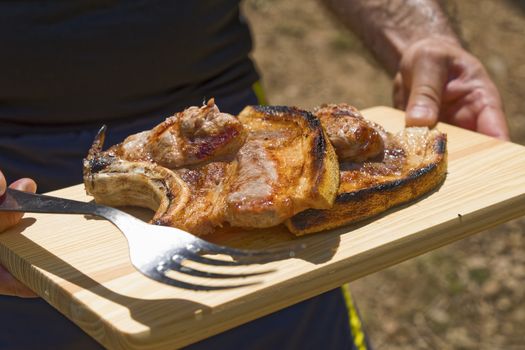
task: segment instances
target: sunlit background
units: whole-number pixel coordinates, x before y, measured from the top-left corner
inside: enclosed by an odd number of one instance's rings
[[[525,218],[511,222],[361,279],[352,283],[352,288],[375,349],[525,349]],[[308,109],[323,103],[347,102],[361,108],[379,105],[391,105],[391,79],[373,59],[363,46],[354,36],[332,21],[330,17],[316,1],[294,0],[246,0],[243,6],[256,40],[254,54],[269,101],[273,104],[293,105]],[[501,92],[504,102],[513,141],[525,146],[525,0],[449,0],[444,2],[468,48],[484,63]]]

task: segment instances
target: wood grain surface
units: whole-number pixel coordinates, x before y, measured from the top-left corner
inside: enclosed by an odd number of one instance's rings
[[[215,242],[245,248],[260,248],[280,246],[299,241],[307,243],[307,249],[294,258],[248,267],[214,267],[213,271],[231,272],[252,271],[271,268],[276,272],[242,281],[262,282],[252,286],[222,291],[196,292],[163,285],[141,275],[129,264],[126,240],[108,221],[80,215],[26,214],[20,225],[0,235],[0,262],[16,276],[107,348],[114,349],[171,349],[190,344],[311,297],[356,279],[522,215],[525,211],[525,147],[491,138],[444,124],[437,127],[448,134],[449,165],[447,178],[440,188],[414,203],[397,208],[366,222],[302,238],[295,238],[282,227],[264,230],[242,232],[227,230],[209,238]],[[393,131],[401,129],[404,121],[402,112],[385,107],[375,107],[362,111],[366,116]],[[89,202],[82,184],[50,193],[57,196]],[[147,218],[150,213],[134,210],[135,215]],[[219,283],[199,278],[198,283]],[[191,282],[190,277],[180,277]]]

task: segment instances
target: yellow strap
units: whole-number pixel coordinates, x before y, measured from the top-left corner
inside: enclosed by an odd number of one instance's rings
[[[252,89],[254,92],[258,100],[258,103],[261,105],[267,105],[268,103],[265,95],[264,90],[260,81],[256,81],[253,85],[252,83]]]
[[[365,337],[360,319],[355,308],[351,294],[350,289],[348,284],[344,284],[341,288],[346,304],[349,317],[349,323],[353,336],[354,344],[358,350],[367,350],[365,339]]]

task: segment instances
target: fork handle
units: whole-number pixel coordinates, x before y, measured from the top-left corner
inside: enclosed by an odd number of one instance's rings
[[[0,211],[28,212],[39,213],[53,213],[76,214],[85,214],[103,216],[103,207],[93,203],[89,203],[72,200],[56,197],[25,192],[9,188],[7,188],[5,193],[0,198]]]

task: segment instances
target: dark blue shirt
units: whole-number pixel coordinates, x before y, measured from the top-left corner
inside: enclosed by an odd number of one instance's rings
[[[184,106],[202,103],[203,96],[222,96],[250,86],[258,77],[248,55],[252,46],[249,30],[239,11],[238,0],[129,0],[125,1],[109,0],[33,1],[0,1],[0,127],[20,124],[57,126],[61,124],[76,124],[141,117],[155,113],[170,113]]]
[[[82,160],[101,124],[109,124],[107,146],[121,141],[127,135],[148,129],[170,115],[190,105],[198,105],[210,97],[215,97],[218,105],[224,112],[237,113],[247,104],[257,104],[257,99],[250,86],[259,78],[248,56],[252,45],[248,28],[239,13],[238,0],[161,1],[157,0],[132,0],[0,1],[0,168],[10,182],[20,177],[32,177],[38,182],[40,193],[82,182]],[[340,290],[334,290],[190,346],[195,349],[350,349],[354,347],[346,307]],[[0,349],[93,349],[101,346],[40,298],[31,300],[0,296]]]

